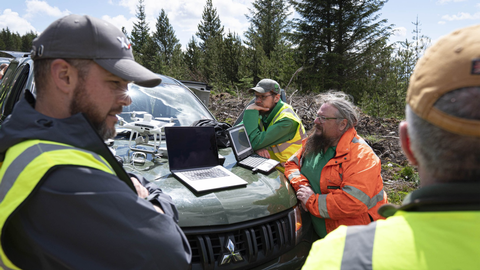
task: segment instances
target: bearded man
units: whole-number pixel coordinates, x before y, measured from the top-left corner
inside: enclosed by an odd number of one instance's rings
[[[34,62],[35,95],[25,90],[25,96],[15,106],[12,113],[2,124],[0,137],[0,269],[190,269],[191,251],[188,241],[178,224],[177,210],[170,197],[151,185],[142,186],[143,179],[140,175],[128,174],[105,145],[104,140],[114,137],[117,118],[123,107],[130,105],[132,101],[128,93],[128,84],[132,82],[145,87],[154,87],[162,82],[158,76],[135,61],[130,43],[120,29],[106,21],[89,16],[72,14],[56,20],[34,40],[31,55]]]
[[[379,159],[373,151],[361,137],[357,135],[355,128],[359,118],[357,109],[344,92],[330,91],[318,96],[319,109],[310,136],[302,141],[302,148],[295,153],[285,164],[285,174],[296,191],[297,198],[305,209],[312,215],[312,221],[316,232],[321,239],[340,225],[358,225],[367,224],[382,217],[377,213],[377,209],[387,202],[387,196],[383,189],[383,181],[381,175],[381,164]]]

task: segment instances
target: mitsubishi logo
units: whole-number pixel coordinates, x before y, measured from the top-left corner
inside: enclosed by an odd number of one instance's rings
[[[223,258],[220,264],[221,265],[225,264],[230,263],[232,259],[236,262],[244,260],[239,252],[235,252],[235,246],[231,239],[228,239],[228,243],[227,243],[226,247],[229,251],[229,253],[223,255]]]

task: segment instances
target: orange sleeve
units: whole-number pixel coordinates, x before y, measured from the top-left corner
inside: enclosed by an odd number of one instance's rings
[[[289,159],[285,164],[285,171],[284,173],[286,177],[287,178],[294,189],[296,191],[298,190],[300,185],[310,186],[308,179],[300,173],[301,167],[300,163],[301,157],[304,151],[304,144],[306,140],[307,139],[304,139],[302,147],[293,155]]]

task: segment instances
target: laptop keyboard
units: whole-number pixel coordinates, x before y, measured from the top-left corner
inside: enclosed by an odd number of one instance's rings
[[[229,176],[227,173],[220,169],[215,167],[208,169],[203,169],[188,171],[183,171],[182,173],[187,176],[191,180],[199,180],[211,178],[216,178]]]
[[[246,158],[239,162],[240,164],[254,168],[255,167],[256,167],[262,163],[266,160],[266,158],[259,156],[250,156]]]

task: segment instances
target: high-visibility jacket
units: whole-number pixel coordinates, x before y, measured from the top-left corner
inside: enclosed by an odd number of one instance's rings
[[[8,219],[14,212],[35,190],[46,174],[55,167],[64,165],[88,167],[106,172],[115,176],[115,172],[104,158],[92,152],[70,146],[65,144],[48,141],[36,140],[29,140],[17,144],[9,149],[0,168],[0,240],[5,236],[2,233]],[[3,246],[0,243],[0,268],[7,269],[18,269],[5,254]]]
[[[316,241],[313,245],[302,270],[325,269],[414,269],[418,270],[427,269],[480,269],[480,232],[479,228],[480,220],[480,183],[459,183],[457,184],[440,184],[436,186],[427,186],[414,191],[411,195],[419,192],[424,194],[407,200],[401,208],[385,220],[380,220],[365,226],[341,226],[323,239]]]
[[[309,181],[319,181],[321,193],[312,195],[306,203],[306,207],[311,214],[320,218],[324,218],[327,234],[341,225],[358,225],[367,224],[374,220],[382,218],[377,212],[378,208],[387,202],[387,196],[383,189],[383,181],[381,175],[381,164],[379,159],[373,151],[357,133],[354,128],[350,128],[342,136],[337,144],[335,156],[322,168],[320,179],[307,179],[301,172],[303,160],[304,146],[285,163],[285,175],[289,180],[295,190],[298,190],[300,185],[310,186]],[[307,138],[302,143],[305,145]]]
[[[292,120],[298,124],[298,126],[294,137],[288,141],[274,145],[266,147],[270,155],[270,158],[279,161],[283,166],[286,161],[297,151],[301,148],[302,144],[302,140],[306,138],[306,133],[301,120],[289,104],[284,103],[283,105],[270,122],[267,128],[273,125],[278,121],[282,119],[287,118]],[[259,125],[262,131],[265,131],[265,128],[260,118],[259,120]]]

